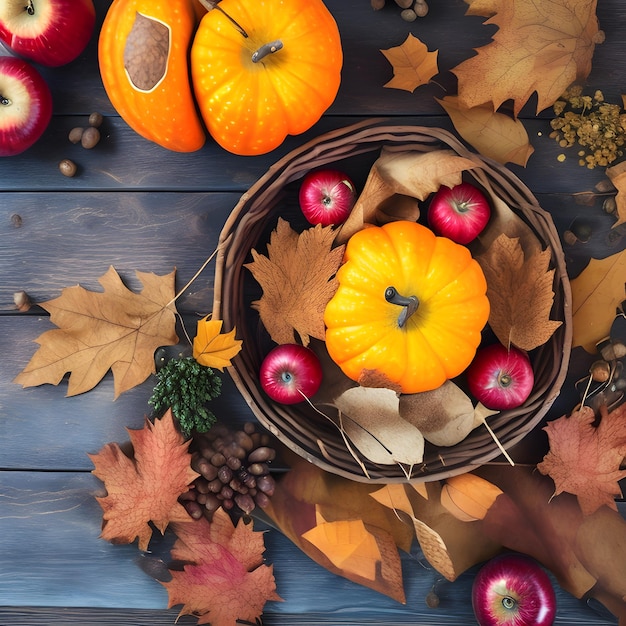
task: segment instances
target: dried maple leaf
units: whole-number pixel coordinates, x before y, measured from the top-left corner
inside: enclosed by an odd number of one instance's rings
[[[520,120],[514,119],[507,115],[494,111],[491,104],[482,105],[470,108],[461,107],[457,96],[445,96],[442,100],[437,100],[447,112],[458,133],[481,154],[504,164],[510,162],[525,166],[534,149],[530,144],[527,132]]]
[[[598,28],[595,0],[546,0],[538,3],[526,0],[500,0],[496,2],[470,4],[474,15],[484,6],[491,17],[484,23],[499,26],[491,43],[477,49],[477,55],[464,61],[451,71],[458,77],[459,100],[468,109],[491,101],[495,111],[507,100],[513,99],[515,117],[535,91],[538,95],[537,112],[550,107],[572,83],[583,80],[589,75],[595,44],[602,41]]]
[[[276,585],[272,565],[265,565],[263,558],[264,547],[263,533],[255,531],[241,519],[235,527],[228,514],[220,509],[214,515],[210,523],[205,518],[189,523],[172,525],[177,538],[171,553],[172,559],[186,563],[182,571],[172,570],[172,581],[162,583],[167,589],[169,602],[168,608],[178,605],[183,605],[179,615],[194,615],[198,617],[198,624],[209,624],[213,626],[236,626],[241,619],[252,623],[260,617],[267,601],[282,601],[276,592]]]
[[[67,395],[72,396],[89,391],[102,379],[109,369],[113,371],[115,397],[143,382],[155,371],[154,352],[158,347],[177,344],[178,340],[175,330],[174,279],[175,271],[162,277],[151,273],[136,272],[144,288],[139,294],[127,289],[112,266],[99,280],[105,292],[93,292],[77,286],[64,289],[61,296],[40,304],[50,315],[50,320],[60,328],[47,331],[35,340],[40,346],[22,372],[14,380],[25,387],[48,383],[56,385],[70,372]]]
[[[582,511],[584,515],[590,515],[604,504],[617,511],[614,497],[621,497],[621,491],[618,481],[626,477],[626,470],[619,470],[626,451],[626,403],[609,413],[605,406],[600,408],[600,422],[595,426],[596,416],[592,409],[585,406],[572,413],[570,417],[564,416],[549,422],[544,429],[548,435],[550,448],[543,460],[537,466],[540,472],[551,477],[555,484],[555,495],[566,492],[576,495]]]
[[[622,162],[606,169],[606,173],[610,180],[617,190],[617,193],[615,198],[617,206],[616,214],[618,218],[616,222],[613,226],[614,227],[626,222],[626,162]]]
[[[587,266],[576,278],[571,281],[573,321],[573,332],[572,343],[573,347],[580,346],[593,355],[596,351],[596,343],[608,335],[615,316],[615,312],[624,298],[626,291],[626,250],[620,252],[600,260],[592,258]]]
[[[231,359],[239,353],[242,345],[242,341],[235,339],[236,328],[227,333],[221,333],[223,323],[222,320],[209,320],[207,316],[197,322],[197,333],[193,343],[193,356],[195,360],[202,365],[223,371],[224,367],[231,366]]]
[[[393,67],[394,77],[383,86],[412,92],[418,87],[429,82],[431,78],[439,72],[437,61],[438,51],[429,52],[426,45],[413,35],[409,33],[405,41],[399,46],[381,50],[382,53]]]
[[[335,233],[332,227],[315,226],[297,234],[284,219],[279,218],[276,229],[272,233],[267,247],[268,256],[261,255],[256,250],[252,250],[253,261],[245,265],[263,289],[263,296],[251,305],[259,312],[262,322],[273,340],[278,344],[293,343],[297,332],[303,345],[308,345],[311,336],[322,340],[326,337],[323,316],[327,304],[336,291],[337,283],[334,276],[342,261],[344,249],[342,245],[332,249]]]
[[[554,299],[553,284],[554,269],[548,270],[552,254],[549,249],[534,253],[526,259],[518,238],[510,238],[502,233],[484,253],[476,257],[484,272],[488,287],[487,294],[491,306],[489,324],[500,342],[505,346],[514,345],[524,350],[531,350],[545,343],[563,322],[549,319]]]
[[[417,200],[424,200],[442,186],[453,187],[462,181],[463,172],[477,167],[477,163],[469,159],[456,155],[452,150],[435,150],[427,152],[409,151],[397,151],[383,148],[379,157],[370,168],[369,175],[350,215],[339,231],[336,241],[345,242],[353,234],[362,229],[364,224],[378,224],[388,219],[379,219],[381,214],[387,216],[392,208],[395,212],[396,219],[410,219],[414,221],[420,216]],[[401,212],[396,209],[400,203]],[[413,203],[406,203],[407,199]]]
[[[95,467],[92,473],[103,481],[108,495],[96,498],[104,512],[101,538],[116,543],[131,543],[138,537],[139,550],[147,550],[152,533],[150,521],[163,533],[170,522],[190,522],[190,516],[178,501],[178,497],[189,489],[189,485],[198,475],[191,467],[191,456],[188,451],[189,441],[185,441],[175,426],[171,411],[169,409],[163,417],[152,422],[147,420],[143,429],[135,430],[128,429],[133,450],[133,458],[127,457],[117,443],[106,444],[98,453],[89,455]]]

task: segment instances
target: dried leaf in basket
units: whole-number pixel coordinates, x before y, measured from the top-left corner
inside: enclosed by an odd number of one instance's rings
[[[586,406],[572,412],[571,416],[563,416],[555,420],[550,421],[544,429],[548,435],[550,448],[543,460],[537,467],[542,474],[549,475],[555,482],[555,496],[565,492],[576,495],[582,511],[584,515],[589,515],[604,504],[617,511],[615,498],[623,495],[618,482],[626,477],[626,470],[619,469],[626,454],[626,403],[609,412],[605,405],[600,408],[600,422],[595,426],[596,417],[594,411]]]
[[[486,4],[486,13],[490,18],[486,23],[499,27],[491,42],[477,49],[477,54],[467,59],[451,70],[457,76],[459,100],[467,108],[491,102],[495,111],[508,99],[514,100],[513,109],[516,117],[533,94],[537,92],[537,113],[552,105],[573,82],[584,80],[590,73],[595,44],[600,40],[595,0],[550,0],[549,5],[521,0],[509,0]],[[472,3],[473,14],[485,6]]]
[[[514,345],[523,350],[531,350],[546,343],[562,322],[550,319],[554,298],[553,285],[554,269],[549,269],[551,254],[549,248],[525,258],[519,239],[502,234],[493,243],[487,251],[476,257],[484,272],[488,287],[487,293],[491,306],[489,324],[500,342],[505,346]]]
[[[383,86],[412,92],[418,87],[428,83],[439,71],[437,63],[437,50],[430,52],[425,44],[416,37],[410,33],[401,45],[387,49],[381,51],[392,66],[394,75],[392,79]]]
[[[615,311],[625,297],[626,291],[626,250],[600,260],[592,258],[587,267],[575,278],[571,282],[573,309],[573,334],[572,343],[573,347],[581,346],[588,352],[592,354],[596,353],[596,343],[608,335],[615,316]]]
[[[263,296],[251,305],[258,311],[263,324],[273,340],[279,344],[296,342],[296,333],[303,345],[308,346],[311,337],[323,340],[325,336],[323,316],[326,305],[336,291],[337,285],[334,276],[343,259],[343,246],[332,248],[336,233],[331,226],[325,227],[318,225],[297,234],[285,219],[279,218],[276,229],[272,233],[267,247],[268,257],[252,249],[253,261],[245,265],[263,289]]]
[[[447,96],[437,100],[449,115],[458,133],[482,155],[493,159],[503,164],[511,162],[521,166],[525,166],[534,149],[530,144],[527,132],[521,121],[494,110],[490,104],[467,108],[460,105],[457,96]]]
[[[394,204],[398,204],[404,213],[395,213],[397,219],[409,219],[416,220],[419,216],[418,202],[408,203],[406,199],[424,200],[443,185],[452,187],[461,182],[463,172],[478,166],[472,160],[459,156],[451,150],[435,150],[426,152],[408,151],[395,151],[384,147],[379,157],[372,166],[365,184],[349,217],[338,232],[337,241],[344,243],[353,234],[363,228],[364,224],[377,224],[389,220],[388,216],[394,214]],[[385,216],[383,220],[378,219],[381,212]]]

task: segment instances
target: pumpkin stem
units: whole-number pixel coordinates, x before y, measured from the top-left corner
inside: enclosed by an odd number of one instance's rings
[[[197,0],[207,11],[210,11],[216,9],[222,13],[233,25],[236,29],[243,37],[247,38],[248,34],[238,22],[219,6],[219,0]]]
[[[252,60],[255,64],[268,55],[276,52],[283,48],[283,43],[279,40],[275,40],[275,41],[267,43],[262,46],[252,54]]]
[[[419,304],[418,298],[414,295],[407,297],[400,295],[392,285],[385,290],[385,300],[390,303],[403,307],[398,317],[398,324],[401,329],[404,326],[410,317],[417,311]]]

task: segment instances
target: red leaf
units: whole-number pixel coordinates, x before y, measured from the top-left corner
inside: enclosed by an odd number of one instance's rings
[[[172,571],[172,580],[163,584],[168,591],[169,603],[168,608],[181,604],[183,605],[179,615],[194,615],[198,617],[198,624],[210,624],[214,626],[235,626],[238,620],[254,621],[261,616],[266,601],[282,601],[277,594],[272,566],[263,564],[264,541],[263,533],[254,531],[251,524],[247,525],[240,520],[236,528],[227,513],[220,509],[214,514],[211,522],[203,518],[192,523],[174,524],[173,529],[178,538],[171,552],[173,559],[187,562],[183,571]]]
[[[152,423],[147,420],[144,429],[128,430],[134,453],[133,459],[126,455],[117,443],[106,444],[99,453],[90,456],[95,466],[93,473],[106,484],[107,496],[96,498],[103,509],[104,524],[101,537],[115,543],[130,543],[139,537],[139,550],[146,550],[152,534],[150,520],[162,533],[170,522],[182,522],[192,520],[185,509],[178,501],[178,497],[188,490],[188,485],[199,475],[191,469],[191,456],[188,451],[189,444],[175,427],[170,410],[162,418]]]

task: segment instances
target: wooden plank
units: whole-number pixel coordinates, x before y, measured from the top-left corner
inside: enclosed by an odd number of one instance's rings
[[[0,472],[0,580],[0,606],[30,607],[25,609],[0,609],[0,617],[12,616],[11,624],[74,624],[80,618],[94,624],[112,622],[119,614],[91,609],[123,607],[124,612],[140,609],[138,624],[152,611],[162,611],[171,620],[175,613],[166,611],[167,601],[165,589],[139,568],[138,559],[163,556],[171,541],[168,532],[163,540],[154,542],[152,553],[143,558],[134,545],[115,546],[99,539],[101,511],[93,496],[100,491],[100,484],[91,474],[75,473]],[[265,535],[267,561],[274,564],[278,591],[285,601],[267,603],[263,624],[284,624],[420,624],[433,626],[472,623],[470,592],[476,568],[468,571],[453,583],[441,581],[436,586],[442,603],[437,610],[427,609],[424,597],[440,577],[424,560],[418,548],[402,557],[407,603],[402,605],[378,593],[334,575],[310,560],[277,531],[269,530]],[[559,612],[558,624],[595,626],[617,623],[612,619],[602,617],[569,594],[557,588]],[[66,607],[90,607],[79,611],[65,611]]]

